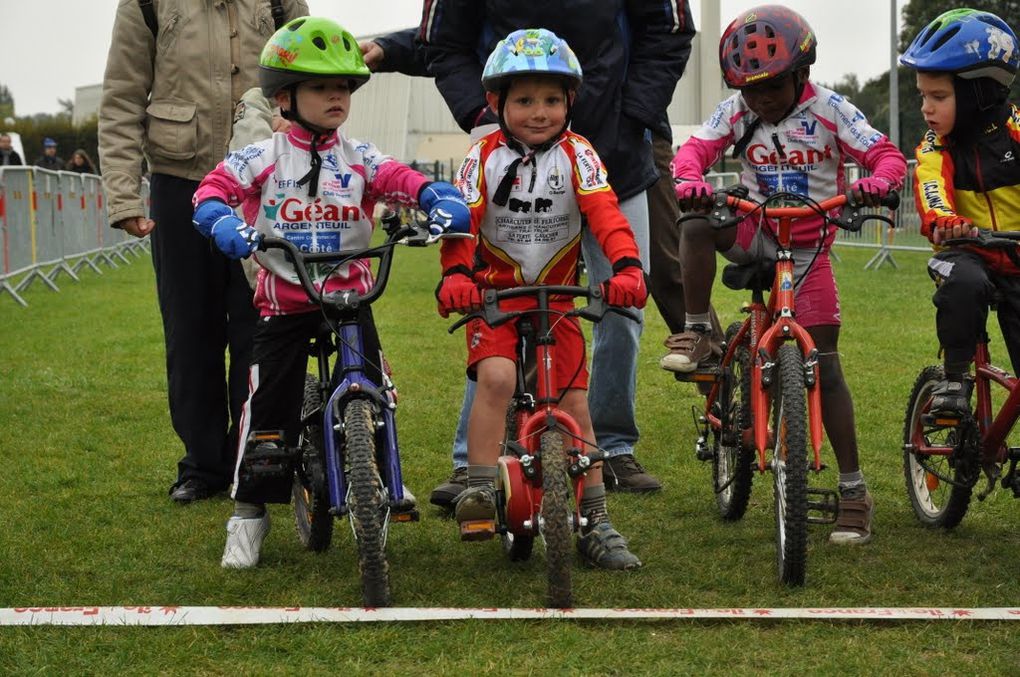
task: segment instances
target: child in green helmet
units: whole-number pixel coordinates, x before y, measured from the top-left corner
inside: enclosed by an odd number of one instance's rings
[[[232,153],[202,180],[194,198],[196,228],[231,259],[251,256],[263,236],[285,237],[306,252],[352,251],[368,247],[373,229],[373,206],[378,201],[421,208],[428,213],[436,235],[469,230],[470,216],[459,191],[449,183],[429,182],[423,175],[381,153],[373,144],[346,138],[338,129],[350,114],[351,93],[370,79],[355,38],[335,22],[323,18],[301,17],[286,24],[267,42],[260,60],[260,78],[264,94],[275,101],[292,124],[290,130]],[[307,298],[293,268],[278,249],[254,254],[260,266],[254,299],[261,316],[255,331],[249,379],[249,398],[243,410],[232,493],[236,509],[227,524],[227,540],[221,563],[224,568],[249,568],[258,563],[262,542],[270,527],[265,503],[289,503],[292,478],[281,473],[268,477],[250,471],[257,444],[248,442],[258,431],[283,430],[286,445],[295,446],[300,428],[300,410],[310,342],[321,323],[320,309]],[[325,291],[350,290],[366,294],[374,285],[370,267],[359,260],[336,267],[313,281]],[[366,355],[380,355],[372,313],[366,306],[361,313]],[[382,383],[378,365],[369,368],[369,378]],[[243,219],[235,215],[233,208],[240,205]]]

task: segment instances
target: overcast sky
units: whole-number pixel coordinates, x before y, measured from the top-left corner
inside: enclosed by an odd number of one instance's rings
[[[0,0],[4,54],[0,62],[0,83],[12,90],[18,115],[59,112],[58,99],[73,99],[75,87],[99,83],[102,79],[117,0]],[[889,69],[889,46],[890,0],[787,0],[784,4],[805,15],[817,34],[820,46],[812,77],[833,84],[848,73],[857,73],[861,83]],[[357,36],[384,32],[416,25],[420,18],[421,0],[308,0],[311,13],[334,18]],[[761,0],[691,0],[696,23],[700,27],[701,2],[720,1],[723,26],[743,9],[765,3]]]

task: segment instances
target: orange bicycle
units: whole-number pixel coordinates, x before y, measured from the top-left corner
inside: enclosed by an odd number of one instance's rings
[[[773,472],[778,577],[785,584],[802,585],[805,579],[808,523],[833,523],[839,506],[836,491],[808,487],[808,471],[819,472],[825,467],[820,458],[823,435],[817,349],[808,331],[796,322],[792,225],[795,220],[822,215],[825,229],[831,224],[855,232],[869,218],[892,224],[892,219],[857,205],[845,194],[819,202],[793,193],[777,192],[759,203],[747,199],[747,189],[739,185],[716,193],[708,218],[715,228],[734,227],[750,215],[760,216],[764,228],[774,219],[776,229],[771,234],[777,246],[775,260],[726,265],[721,279],[728,288],[751,291],[751,302],[742,308],[748,318],[729,327],[724,336],[725,353],[718,367],[693,371],[686,379],[710,385],[703,413],[698,418],[697,458],[712,461],[713,483],[718,508],[724,520],[738,520],[744,515],[750,496],[754,469]],[[882,201],[884,206],[895,210],[900,202],[897,193],[891,193]],[[702,213],[683,216],[680,221],[706,217]],[[808,442],[814,454],[809,461],[807,453]]]

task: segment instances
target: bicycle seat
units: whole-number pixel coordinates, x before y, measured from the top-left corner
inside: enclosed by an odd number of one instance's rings
[[[730,263],[723,268],[722,281],[725,286],[734,290],[764,291],[770,289],[774,280],[776,261],[771,259],[742,264]]]

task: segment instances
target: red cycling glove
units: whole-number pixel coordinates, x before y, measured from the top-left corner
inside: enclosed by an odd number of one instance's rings
[[[938,244],[948,239],[977,236],[977,230],[972,220],[966,217],[957,215],[938,216],[932,221],[929,227],[929,238],[933,243]]]
[[[624,266],[619,268],[609,280],[603,283],[603,294],[608,303],[615,306],[643,308],[645,306],[648,294],[645,282],[643,270],[639,262],[635,264],[628,263]]]
[[[439,313],[443,318],[448,317],[451,312],[466,313],[481,309],[482,299],[481,291],[470,277],[462,273],[453,273],[444,277],[437,292],[438,308]]]

